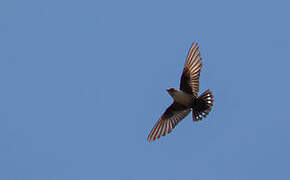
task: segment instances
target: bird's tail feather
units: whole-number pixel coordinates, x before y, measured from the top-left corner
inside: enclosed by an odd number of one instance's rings
[[[192,108],[192,113],[193,121],[197,121],[202,119],[202,118],[207,116],[207,115],[211,110],[212,105],[213,107],[213,97],[212,92],[208,89],[202,93],[197,99],[195,104]]]

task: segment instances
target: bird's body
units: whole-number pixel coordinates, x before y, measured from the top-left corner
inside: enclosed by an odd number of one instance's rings
[[[202,64],[198,44],[193,43],[190,49],[186,60],[181,78],[180,85],[180,89],[172,88],[167,89],[168,92],[173,99],[173,103],[169,106],[156,123],[150,132],[147,139],[150,141],[159,138],[164,135],[171,132],[174,127],[184,118],[192,111],[192,117],[194,122],[200,120],[207,115],[210,111],[213,104],[213,97],[211,91],[209,90],[204,91],[200,96],[196,96],[199,89],[199,77]]]
[[[181,90],[173,88],[171,88],[167,90],[168,92],[174,100],[176,102],[182,105],[186,106],[190,108],[193,102],[196,97]]]

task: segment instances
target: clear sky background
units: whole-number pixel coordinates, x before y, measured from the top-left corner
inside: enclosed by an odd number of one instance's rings
[[[34,0],[0,0],[0,180],[90,180],[97,179],[144,180],[153,179],[176,180],[181,179],[204,180],[235,180],[256,179],[271,180],[275,179],[286,180],[290,179],[290,119],[289,114],[290,68],[290,3],[286,1],[229,1],[222,0],[216,1],[201,0],[189,1],[119,1],[115,0],[101,1],[85,0],[81,1],[57,0],[44,1]],[[214,94],[215,102],[212,111],[206,119],[194,124],[189,115],[176,127],[172,133],[154,142],[147,142],[146,137],[156,121],[172,100],[165,90],[170,87],[179,87],[179,80],[188,50],[193,41],[199,41],[203,62],[200,81],[200,91],[210,88]]]

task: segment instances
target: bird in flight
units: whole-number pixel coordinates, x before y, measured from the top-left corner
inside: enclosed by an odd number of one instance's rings
[[[147,138],[148,141],[153,141],[171,132],[174,127],[192,111],[192,115],[193,121],[198,121],[205,117],[210,112],[213,105],[213,97],[212,92],[208,89],[203,92],[200,96],[198,96],[200,71],[202,66],[201,55],[200,57],[199,47],[197,43],[193,43],[188,53],[186,60],[181,77],[180,84],[180,89],[172,88],[167,89],[167,91],[173,99],[173,103],[169,106],[161,116],[152,129],[149,134]]]

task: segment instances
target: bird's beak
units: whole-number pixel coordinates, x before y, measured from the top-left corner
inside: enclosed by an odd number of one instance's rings
[[[167,90],[167,92],[169,92],[169,88],[165,90]]]

